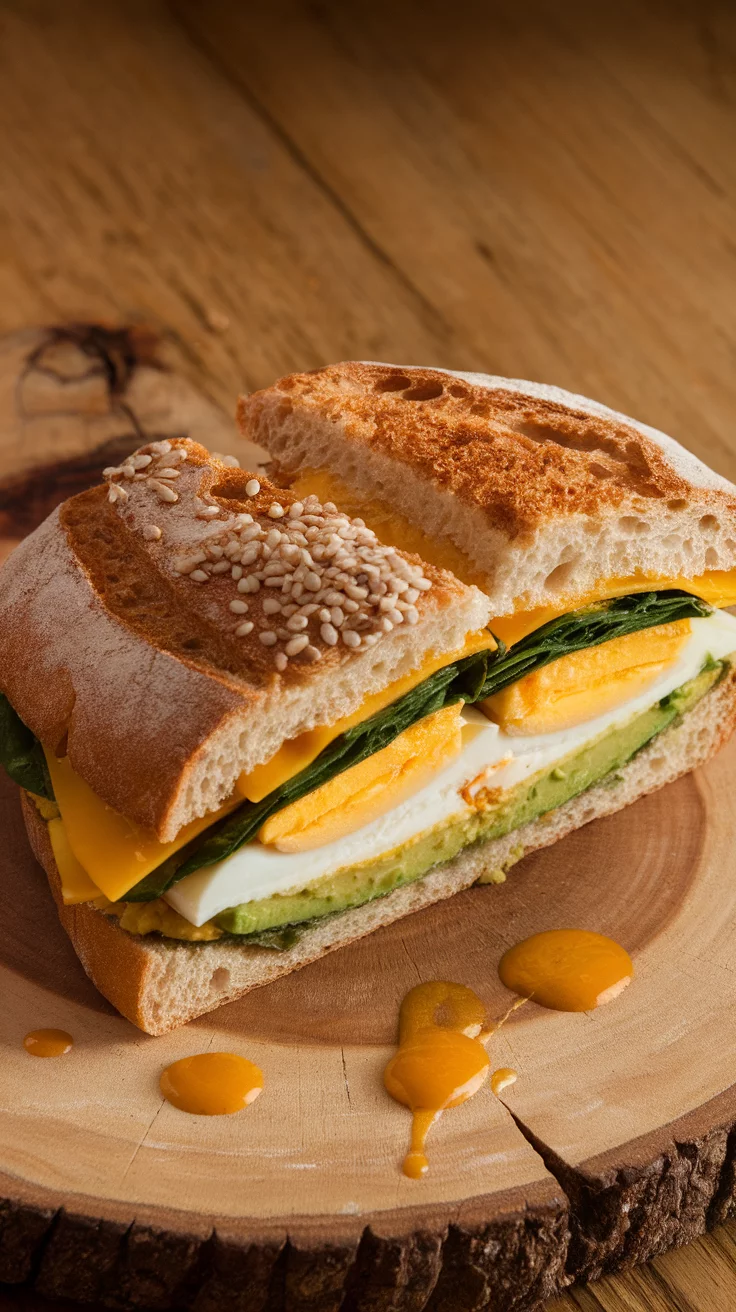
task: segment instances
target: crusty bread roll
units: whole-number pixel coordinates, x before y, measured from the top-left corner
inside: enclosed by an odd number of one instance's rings
[[[158,1035],[168,1031],[402,917],[431,905],[510,865],[519,856],[548,845],[595,818],[613,813],[705,762],[728,739],[736,724],[736,672],[733,668],[683,719],[659,735],[617,774],[617,783],[609,780],[577,796],[563,806],[500,839],[469,848],[452,861],[439,866],[424,877],[368,904],[340,913],[305,931],[297,945],[284,952],[239,945],[234,938],[190,945],[154,936],[136,937],[123,930],[116,920],[90,904],[64,907],[48,831],[33,802],[23,794],[24,816],[33,851],[48,875],[61,920],[90,979],[124,1016],[148,1033]],[[478,915],[493,914],[492,890],[478,893]]]
[[[391,506],[431,537],[450,539],[482,577],[496,617],[518,610],[570,602],[589,593],[601,580],[630,578],[637,574],[692,578],[709,571],[736,568],[736,488],[667,436],[592,401],[552,387],[486,375],[350,361],[286,378],[240,401],[238,416],[245,436],[267,447],[282,470],[328,469],[354,489]]]
[[[484,628],[490,613],[485,595],[445,572],[378,543],[371,532],[331,510],[319,531],[292,513],[296,497],[212,456],[200,445],[183,439],[143,448],[126,467],[107,471],[108,483],[68,500],[19,546],[0,571],[0,689],[43,745],[68,757],[75,770],[111,807],[169,841],[191,820],[210,813],[230,794],[238,775],[271,758],[284,741],[316,726],[329,725],[359,707],[365,697],[420,666],[426,653],[451,653],[461,647],[468,632]],[[342,630],[324,637],[317,604],[298,630],[287,615],[268,613],[277,598],[286,603],[278,571],[249,592],[241,589],[258,565],[230,567],[227,552],[252,547],[249,535],[282,537],[259,562],[267,570],[307,570],[298,608],[351,584],[330,583],[330,562],[347,556],[318,556],[319,543],[308,540],[315,556],[307,568],[300,558],[311,530],[327,538],[331,524],[335,541],[356,552],[354,570],[373,569],[376,579],[397,577],[414,604],[391,622],[359,586],[343,604],[354,609]],[[294,639],[302,637],[304,649],[288,657]]]

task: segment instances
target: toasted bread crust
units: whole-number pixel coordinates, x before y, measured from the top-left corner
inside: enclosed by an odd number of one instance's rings
[[[578,514],[598,515],[612,509],[639,509],[650,500],[690,500],[694,484],[709,503],[736,515],[736,490],[665,436],[582,397],[524,382],[427,368],[348,362],[282,378],[272,387],[240,399],[238,415],[243,431],[278,453],[273,432],[288,419],[294,407],[318,409],[328,421],[339,423],[344,441],[388,455],[412,468],[420,477],[482,512],[492,525],[510,537],[527,534],[547,519]]]
[[[513,864],[520,856],[548,845],[599,816],[611,814],[706,762],[728,740],[736,725],[736,669],[731,667],[727,675],[683,720],[658,736],[621,771],[619,783],[604,782],[573,799],[561,808],[502,838],[474,847],[420,879],[380,899],[331,918],[309,930],[295,947],[282,953],[239,945],[231,939],[189,946],[156,937],[136,938],[91,904],[63,906],[60,882],[46,825],[29,796],[22,794],[24,820],[35,856],[46,871],[62,923],[89,977],[104,996],[127,1018],[149,1034],[161,1034],[358,939],[380,927],[469,887],[485,874]]]
[[[381,631],[378,603],[371,603],[372,647],[323,640],[318,612],[304,620],[310,647],[278,665],[260,634],[279,627],[281,652],[295,636],[267,611],[278,589],[256,583],[256,593],[242,594],[237,570],[224,555],[225,573],[192,571],[191,553],[199,551],[208,570],[220,562],[201,549],[233,535],[236,550],[246,551],[232,526],[245,516],[262,535],[280,525],[284,542],[298,531],[284,515],[296,499],[259,476],[260,492],[247,496],[248,473],[225,465],[196,444],[183,440],[169,443],[168,461],[178,455],[175,502],[162,500],[154,488],[121,476],[117,486],[93,489],[66,502],[17,548],[0,572],[0,688],[46,749],[67,754],[76,771],[111,807],[169,841],[189,819],[213,811],[230,792],[239,773],[269,758],[287,738],[356,710],[363,698],[419,665],[427,651],[455,651],[468,632],[487,623],[489,607],[479,591],[467,588],[448,573],[377,545],[374,554],[420,576],[427,589],[416,594],[412,623]],[[305,590],[299,605],[322,594]],[[277,501],[282,519],[268,516]]]

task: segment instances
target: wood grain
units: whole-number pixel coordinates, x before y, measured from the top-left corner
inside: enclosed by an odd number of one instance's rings
[[[669,430],[722,471],[734,477],[734,246],[736,14],[726,0],[607,0],[603,5],[479,3],[455,7],[401,3],[241,6],[77,0],[6,0],[0,9],[0,165],[0,329],[11,332],[45,322],[145,323],[157,327],[187,378],[228,416],[237,390],[267,383],[280,373],[350,356],[481,368],[551,381],[591,394]],[[724,1231],[656,1261],[653,1266],[565,1296],[564,1306],[649,1312],[667,1307],[720,1312],[736,1303],[733,1239]]]

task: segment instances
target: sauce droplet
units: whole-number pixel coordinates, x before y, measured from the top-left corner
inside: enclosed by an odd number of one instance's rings
[[[513,1068],[500,1068],[493,1072],[491,1079],[491,1090],[497,1097],[506,1088],[514,1084],[518,1078],[517,1073]]]
[[[73,1045],[73,1038],[68,1032],[53,1028],[42,1028],[28,1032],[23,1039],[23,1044],[27,1052],[37,1057],[46,1058],[58,1057],[69,1052]]]
[[[403,1162],[403,1173],[413,1179],[421,1178],[429,1168],[424,1149],[428,1131],[444,1110],[461,1104],[476,1093],[488,1074],[489,1060],[480,1040],[486,1010],[480,999],[466,986],[440,981],[433,981],[416,987],[405,997],[400,1010],[399,1048],[384,1070],[384,1084],[390,1095],[411,1110],[413,1118],[410,1150]]]
[[[236,1113],[252,1103],[263,1090],[263,1076],[261,1070],[247,1059],[232,1053],[206,1053],[180,1059],[165,1069],[160,1078],[161,1093],[172,1105],[185,1112],[202,1115],[223,1115]]]
[[[633,976],[633,964],[628,953],[614,940],[594,932],[572,929],[562,929],[537,933],[505,952],[499,966],[499,976],[506,987],[547,1008],[563,1011],[588,1011],[610,1002],[630,983]]]

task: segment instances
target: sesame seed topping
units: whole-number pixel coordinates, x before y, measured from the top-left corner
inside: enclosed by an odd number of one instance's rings
[[[240,463],[237,457],[233,455],[220,456],[221,463],[230,468],[240,468]]]
[[[156,478],[150,477],[147,481],[148,486],[156,493],[161,501],[173,504],[179,500],[178,494],[164,483],[159,482]]]
[[[165,440],[151,444],[104,471],[111,503],[123,510],[146,541],[155,542],[164,536],[158,525],[150,524],[150,492],[172,507],[181,499],[169,539],[176,547],[166,559],[171,576],[201,585],[216,577],[220,580],[211,597],[212,605],[226,607],[236,617],[234,631],[239,638],[255,632],[264,648],[274,647],[273,662],[283,672],[292,654],[307,662],[319,661],[326,651],[335,650],[334,663],[344,661],[348,653],[378,643],[398,625],[419,623],[418,599],[433,586],[421,564],[382,544],[360,519],[351,519],[331,502],[322,503],[312,494],[288,505],[288,495],[255,477],[243,475],[247,496],[263,495],[264,507],[252,504],[252,514],[231,512],[228,502],[215,503],[210,489],[222,464],[236,466],[235,459],[213,457],[209,465],[186,467],[189,445]],[[261,605],[250,599],[261,593]],[[251,602],[252,619],[245,618]]]

